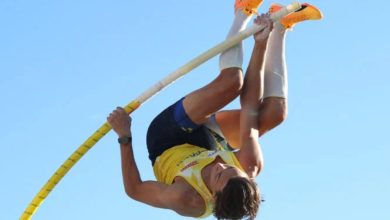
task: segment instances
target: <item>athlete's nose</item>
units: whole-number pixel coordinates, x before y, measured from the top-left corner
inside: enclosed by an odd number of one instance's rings
[[[221,163],[217,163],[216,165],[217,167],[217,171],[219,171],[225,168],[225,164]]]

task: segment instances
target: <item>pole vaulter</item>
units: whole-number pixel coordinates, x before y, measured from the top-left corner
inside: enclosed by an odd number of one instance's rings
[[[143,93],[137,98],[124,107],[125,111],[130,114],[144,103],[163,89],[178,79],[208,60],[237,44],[243,40],[264,29],[264,25],[253,25],[253,26],[222,42],[191,60],[187,63],[171,73]],[[23,220],[31,218],[48,195],[67,173],[97,142],[111,130],[111,127],[106,121],[102,126],[95,131],[86,141],[79,146],[55,172],[36,195],[20,217]],[[301,6],[299,2],[295,2],[270,15],[272,20],[276,21],[289,14],[292,12],[297,11]]]

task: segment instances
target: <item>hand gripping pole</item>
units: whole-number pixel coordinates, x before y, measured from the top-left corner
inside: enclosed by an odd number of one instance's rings
[[[140,95],[138,98],[128,104],[124,107],[125,111],[130,114],[145,102],[169,85],[184,75],[218,54],[228,49],[257,32],[265,27],[261,25],[255,25],[222,42],[205,52],[196,57],[170,74]],[[67,173],[101,138],[111,130],[111,126],[106,122],[99,128],[75,151],[71,155],[56,171],[36,195],[20,217],[23,220],[30,219],[48,195]],[[296,2],[285,7],[279,11],[271,15],[272,20],[277,21],[288,14],[297,10],[301,7],[300,3]]]

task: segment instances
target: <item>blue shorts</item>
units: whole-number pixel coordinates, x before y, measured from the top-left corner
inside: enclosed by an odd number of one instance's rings
[[[219,146],[225,147],[226,140],[203,124],[199,125],[194,123],[188,116],[184,110],[183,103],[184,98],[183,98],[170,106],[159,114],[151,123],[148,129],[147,136],[147,146],[149,154],[149,158],[153,166],[157,157],[161,155],[166,150],[178,145],[187,143],[210,150],[218,149]]]

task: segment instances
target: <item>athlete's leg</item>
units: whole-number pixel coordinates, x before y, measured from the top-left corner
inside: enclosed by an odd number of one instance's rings
[[[266,54],[264,84],[264,98],[259,111],[258,124],[259,122],[259,136],[261,136],[268,131],[280,124],[287,116],[287,90],[288,86],[287,79],[287,72],[285,58],[285,38],[286,28],[290,28],[299,22],[306,20],[316,20],[322,18],[322,13],[314,5],[304,4],[304,8],[282,19],[281,22],[276,22],[274,25],[274,29],[269,38]],[[239,133],[240,115],[240,109],[224,111],[216,113],[216,120],[223,134],[227,139],[230,145],[237,147],[239,146]],[[272,13],[278,10],[283,6],[274,4],[273,4],[270,9],[271,14]]]
[[[274,29],[270,35],[268,42],[265,58],[264,75],[264,98],[260,106],[258,115],[259,137],[282,122],[285,118],[287,114],[287,74],[285,60],[284,50],[285,28],[275,23]],[[228,111],[221,111],[216,114],[216,119],[224,135],[228,140],[229,144],[237,148],[239,144],[239,134],[240,114],[241,110],[230,110]]]
[[[287,71],[285,59],[285,38],[286,28],[277,21],[274,25],[274,29],[268,42],[264,73],[264,94],[259,116],[259,123],[261,134],[263,134],[280,124],[287,117],[287,91],[288,87],[287,78]]]
[[[230,68],[221,71],[220,75],[214,80],[210,83],[204,87],[197,90],[187,95],[183,101],[183,105],[186,113],[191,120],[192,121],[197,124],[201,124],[205,122],[210,116],[212,114],[219,110],[236,98],[240,93],[242,85],[242,73],[241,69],[237,68]]]
[[[219,110],[239,96],[243,83],[242,71],[243,51],[242,43],[239,44],[222,53],[220,57],[220,73],[218,77],[209,84],[187,95],[183,102],[184,109],[190,119],[197,124],[202,124],[214,113]],[[243,29],[245,29],[252,15],[242,10],[244,6],[240,6],[240,8],[236,5],[235,17],[231,28],[228,34],[227,38],[233,36]],[[257,0],[256,8],[262,2]]]
[[[260,110],[259,119],[260,135],[261,135],[272,129],[284,121],[287,116],[287,100],[288,92],[287,71],[285,57],[285,44],[286,30],[298,23],[307,20],[317,20],[322,18],[322,14],[320,10],[314,6],[306,3],[303,3],[301,9],[283,18],[279,22],[275,22],[273,31],[268,42],[268,45],[266,54],[264,82],[264,92],[263,101]],[[283,5],[272,4],[269,12],[273,13],[281,8]]]

